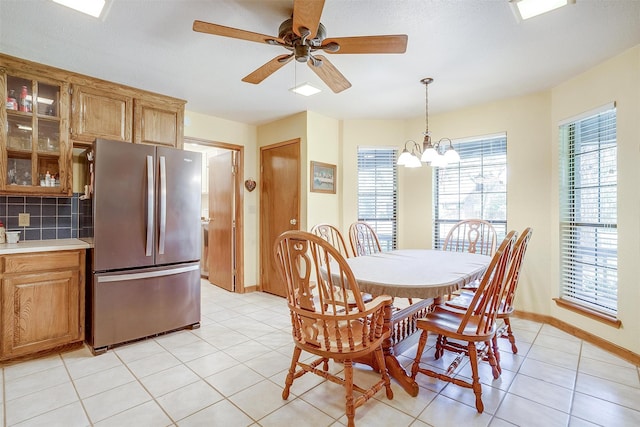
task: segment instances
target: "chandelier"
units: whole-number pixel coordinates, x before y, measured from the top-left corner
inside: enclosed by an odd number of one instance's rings
[[[425,85],[425,129],[422,147],[412,139],[405,142],[404,147],[397,161],[397,165],[404,166],[410,168],[421,167],[423,162],[428,164],[433,167],[444,167],[452,163],[458,163],[460,159],[459,155],[453,147],[452,142],[449,138],[441,138],[438,142],[432,143],[428,125],[428,85],[433,82],[433,78],[425,78],[419,81]]]

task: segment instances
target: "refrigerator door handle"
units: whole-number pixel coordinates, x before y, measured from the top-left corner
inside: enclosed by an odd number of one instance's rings
[[[163,270],[159,270],[147,272],[107,275],[100,275],[96,276],[97,282],[99,283],[120,282],[130,280],[137,280],[141,279],[161,277],[179,274],[191,271],[199,270],[200,268],[199,264],[195,265],[184,266]]]
[[[160,209],[159,215],[160,215],[159,223],[160,228],[159,241],[159,245],[158,254],[164,254],[165,245],[166,227],[167,192],[166,167],[166,160],[165,156],[160,156],[159,160],[160,160]]]
[[[145,256],[152,256],[153,244],[153,229],[155,197],[154,172],[154,167],[153,156],[149,155],[147,156],[147,208],[146,231],[146,249]]]

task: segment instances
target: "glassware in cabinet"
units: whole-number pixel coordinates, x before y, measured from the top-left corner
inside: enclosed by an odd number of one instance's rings
[[[0,133],[0,146],[4,147],[5,168],[0,168],[5,171],[0,177],[0,189],[10,192],[39,193],[65,193],[69,191],[66,177],[70,172],[67,159],[62,157],[67,155],[68,129],[62,127],[68,124],[68,113],[63,109],[63,105],[68,105],[68,84],[54,80],[50,80],[16,72],[7,71],[4,88],[6,92],[5,114],[6,120],[4,127],[5,137]],[[46,189],[41,187],[58,187],[58,189]],[[47,174],[51,179],[46,179]]]

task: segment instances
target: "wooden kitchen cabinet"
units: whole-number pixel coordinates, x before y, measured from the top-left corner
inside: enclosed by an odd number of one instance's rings
[[[0,94],[4,94],[0,100],[0,123],[4,124],[0,130],[0,192],[12,194],[71,195],[71,152],[69,146],[68,130],[69,84],[42,70],[21,67],[19,63],[4,62],[0,57]]]
[[[180,101],[141,99],[134,99],[134,143],[139,143],[169,146],[178,148],[182,148],[183,142],[184,102]]]
[[[101,138],[126,142],[160,145],[183,148],[184,109],[186,101],[110,82],[6,55],[0,53],[0,194],[15,194],[57,196],[71,196],[73,188],[72,169],[73,145],[88,146],[97,138]],[[29,108],[19,109],[23,87],[27,90],[24,98]],[[53,181],[46,181],[47,171]]]
[[[114,88],[107,88],[73,85],[72,92],[71,137],[74,141],[92,142],[97,138],[103,138],[128,142],[132,141],[133,97],[129,94],[120,92]]]
[[[35,353],[84,340],[84,279],[85,275],[84,250],[68,250],[66,251],[17,254],[0,256],[0,267],[2,337],[0,345],[0,360],[10,359]]]

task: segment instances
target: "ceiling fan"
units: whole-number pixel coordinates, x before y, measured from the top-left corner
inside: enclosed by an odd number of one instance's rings
[[[195,20],[193,26],[194,31],[227,37],[280,46],[292,52],[278,56],[246,76],[241,80],[249,83],[258,84],[295,58],[299,62],[305,62],[336,94],[352,86],[351,84],[326,57],[315,53],[317,51],[323,51],[330,54],[360,54],[405,53],[407,43],[407,35],[386,35],[326,38],[326,30],[320,19],[323,9],[325,0],[294,0],[292,18],[287,19],[280,25],[278,37],[270,36],[211,23]]]

